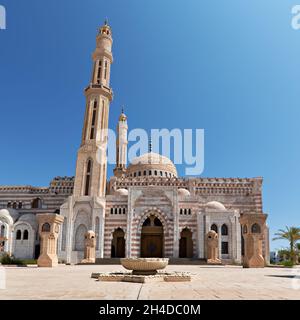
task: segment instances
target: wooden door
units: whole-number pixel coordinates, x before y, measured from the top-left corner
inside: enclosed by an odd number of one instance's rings
[[[125,241],[124,237],[118,237],[117,240],[117,248],[116,257],[121,258],[125,257]]]
[[[141,256],[144,257],[162,257],[163,253],[163,239],[162,235],[142,235],[141,248]]]

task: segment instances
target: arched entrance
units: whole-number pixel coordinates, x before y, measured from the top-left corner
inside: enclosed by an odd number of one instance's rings
[[[155,215],[150,215],[144,222],[142,227],[141,240],[141,257],[163,257],[163,226],[160,220]]]
[[[181,237],[179,243],[179,257],[182,258],[192,258],[193,256],[193,246],[192,233],[188,228],[184,228],[181,233]]]
[[[124,258],[125,256],[125,234],[124,232],[120,227],[113,232],[113,236],[111,250],[111,257],[114,258]]]

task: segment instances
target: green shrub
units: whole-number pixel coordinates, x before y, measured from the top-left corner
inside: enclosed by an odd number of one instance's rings
[[[22,260],[23,264],[28,265],[33,265],[37,264],[37,260],[35,259],[26,259]]]
[[[24,262],[22,260],[18,259],[17,259],[13,256],[11,256],[7,253],[3,254],[0,258],[0,260],[1,264],[6,265],[24,265]]]
[[[286,267],[293,267],[294,264],[293,261],[289,260],[287,260],[280,263],[280,264]]]

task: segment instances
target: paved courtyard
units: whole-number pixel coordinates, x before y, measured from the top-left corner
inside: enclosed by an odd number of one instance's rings
[[[269,299],[300,299],[300,268],[295,269],[277,268],[251,269],[243,269],[237,266],[227,266],[181,265],[168,266],[167,271],[187,271],[193,274],[192,282],[180,283],[173,283],[161,282],[140,284],[136,283],[114,282],[101,282],[90,278],[91,272],[104,272],[125,270],[120,266],[116,265],[62,266],[55,268],[38,268],[34,267],[22,268],[9,267],[5,268],[6,278],[6,289],[0,289],[0,299]],[[298,279],[294,277],[296,274]]]

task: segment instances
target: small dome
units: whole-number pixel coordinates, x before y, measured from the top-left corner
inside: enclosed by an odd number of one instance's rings
[[[115,191],[116,196],[117,195],[122,196],[128,196],[128,190],[126,189],[121,188]]]
[[[119,122],[123,122],[127,121],[127,116],[122,112],[119,117]]]
[[[1,209],[0,212],[0,219],[2,215],[2,217],[6,218],[7,222],[10,224],[16,222],[16,221],[19,217],[19,215],[18,211],[14,209],[9,208],[7,209]]]
[[[225,206],[221,203],[217,201],[210,201],[212,202],[208,202],[206,205],[207,208],[219,211],[226,211],[226,210]]]
[[[157,153],[151,152],[149,152],[133,159],[130,165],[128,166],[127,171],[127,176],[131,173],[136,172],[140,170],[161,170],[165,172],[169,172],[171,174],[175,177],[177,177],[177,171],[175,166],[172,161],[168,158]]]
[[[179,188],[178,191],[178,195],[180,196],[184,196],[185,197],[190,196],[190,192],[186,189],[182,188]]]

